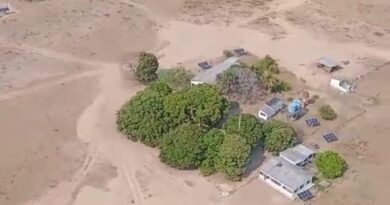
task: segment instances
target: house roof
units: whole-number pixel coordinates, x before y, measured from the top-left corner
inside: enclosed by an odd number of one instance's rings
[[[209,69],[205,71],[201,72],[192,79],[192,81],[194,81],[206,83],[211,84],[215,83],[218,74],[219,74],[230,68],[233,65],[237,64],[237,63],[240,58],[238,57],[230,57],[223,62],[219,64],[213,66]]]
[[[261,111],[267,114],[268,115],[273,114],[275,109],[279,109],[282,105],[283,107],[283,102],[280,98],[276,97],[274,98],[273,98],[265,103],[260,109],[260,111]]]
[[[279,153],[279,156],[286,160],[291,162],[295,164],[301,162],[305,160],[311,155],[315,153],[315,152],[305,146],[301,144],[299,144],[292,148],[287,149]]]
[[[288,187],[289,189],[294,190],[298,189],[300,186],[304,184],[310,179],[314,176],[311,172],[304,170],[301,168],[297,167],[283,159],[279,157],[276,157],[272,158],[263,164],[260,169],[263,173],[267,175]]]
[[[327,57],[323,57],[321,58],[317,61],[317,62],[329,68],[331,68],[339,66],[336,62],[331,59]]]

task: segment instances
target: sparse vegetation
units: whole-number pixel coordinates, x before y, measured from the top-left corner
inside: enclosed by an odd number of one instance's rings
[[[217,83],[222,93],[230,99],[234,100],[247,102],[247,101],[251,102],[257,99],[263,95],[263,87],[260,80],[255,73],[248,68],[241,65],[234,65],[224,72],[217,77]]]
[[[337,117],[337,115],[330,105],[323,105],[325,106],[321,106],[318,111],[319,111],[319,113],[322,119],[327,120],[335,120]]]
[[[139,55],[138,61],[137,65],[135,69],[135,75],[138,81],[139,81],[145,84],[149,83],[157,79],[157,71],[159,67],[159,63],[157,58],[154,54],[143,52],[142,51]]]
[[[160,70],[158,73],[158,79],[162,82],[166,83],[167,84],[172,88],[178,90],[180,90],[189,86],[190,86],[193,75],[190,71],[187,70],[183,67],[176,67],[178,68],[174,68],[165,70]]]
[[[324,151],[326,152],[319,153],[316,157],[315,164],[319,171],[325,178],[332,179],[336,178],[341,177],[346,170],[347,166],[346,162],[345,161],[337,152],[331,151]]]
[[[277,78],[276,76],[280,71],[279,67],[277,63],[273,58],[266,54],[265,58],[261,59],[259,62],[252,66],[251,65],[251,70],[256,73],[257,76],[261,79],[264,86],[269,92],[273,92],[274,93],[279,92],[283,92],[291,90],[291,86],[286,82]]]

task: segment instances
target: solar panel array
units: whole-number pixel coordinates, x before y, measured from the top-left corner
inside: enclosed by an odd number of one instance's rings
[[[239,49],[235,49],[233,50],[236,55],[241,56],[246,54],[246,51],[242,48],[237,48]]]
[[[315,127],[320,126],[320,123],[318,119],[316,118],[310,118],[306,120],[306,125],[307,123],[308,127]]]
[[[198,66],[202,68],[204,70],[208,69],[212,67],[207,61],[203,61],[203,62],[198,63]]]
[[[313,198],[315,196],[308,190],[305,191],[300,193],[299,192],[298,197],[303,201],[307,201]]]
[[[330,143],[338,140],[337,136],[333,133],[331,131],[330,133],[324,134],[323,137],[328,143]]]

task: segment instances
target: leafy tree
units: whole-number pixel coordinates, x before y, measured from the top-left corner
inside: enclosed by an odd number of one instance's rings
[[[327,178],[332,179],[342,176],[345,171],[346,171],[347,165],[345,161],[337,152],[331,151],[326,151],[321,153],[317,154],[316,158],[315,163],[318,169],[323,176]]]
[[[173,167],[180,169],[193,169],[197,168],[200,164],[203,158],[202,149],[200,141],[203,134],[202,130],[199,126],[192,124],[187,123],[181,125],[166,135],[163,140],[161,147],[160,157],[161,161]]]
[[[248,144],[245,139],[237,135],[233,134],[225,135],[225,138],[219,150],[218,160],[217,164],[218,170],[225,174],[225,178],[233,181],[237,181],[241,180],[241,178],[244,172],[249,159],[251,147]]]
[[[253,101],[259,98],[263,93],[263,87],[261,82],[255,73],[248,68],[241,65],[232,65],[229,69],[218,75],[217,79],[217,83],[220,88],[222,93],[230,98],[236,100]]]
[[[224,116],[228,109],[229,105],[226,99],[221,96],[217,88],[210,85],[203,84],[201,85],[192,86],[181,91],[171,94],[173,95],[168,96],[164,103],[164,107],[170,118],[174,120],[174,124],[181,124],[184,122],[189,122],[197,124],[206,127],[212,127],[216,125]]]
[[[322,119],[327,120],[333,120],[337,118],[337,115],[330,105],[323,105],[325,106],[321,106],[318,111],[319,111],[319,113]]]
[[[182,89],[190,85],[191,83],[191,79],[193,76],[191,72],[187,70],[183,67],[179,67],[175,68],[164,70],[159,71],[158,76],[159,74],[159,80],[169,85],[169,86],[178,90]]]
[[[135,75],[138,80],[143,83],[149,83],[157,79],[157,72],[159,65],[159,63],[157,57],[151,53],[141,52],[138,59],[138,63],[135,70]]]
[[[229,118],[225,124],[224,123],[224,128],[228,134],[236,134],[246,139],[246,142],[252,147],[256,146],[260,140],[264,139],[263,138],[262,127],[262,123],[259,122],[256,117],[250,114],[241,114],[241,117],[240,116],[240,113]],[[240,121],[240,117],[241,118],[241,123]]]
[[[277,74],[280,72],[279,67],[275,59],[268,55],[267,55],[257,63],[256,64],[252,66],[254,70],[259,76],[263,76],[263,72],[267,71],[271,73],[272,74]]]
[[[223,52],[223,56],[227,58],[229,58],[233,56],[234,56],[234,52],[230,50],[224,50]]]
[[[169,120],[165,114],[163,105],[165,98],[171,91],[169,87],[165,84],[160,83],[152,86],[140,92],[121,108],[117,115],[117,126],[119,130],[133,140],[139,140],[143,143],[149,146],[158,146],[162,135],[171,129]]]
[[[274,154],[278,154],[280,152],[294,145],[296,138],[296,133],[293,128],[290,127],[290,126],[283,122],[274,120],[265,124],[263,130],[265,138],[264,139],[264,145],[266,150]]]
[[[290,91],[292,89],[290,85],[290,84],[285,81],[277,79],[276,84],[275,84],[271,87],[271,91],[272,93],[276,93]]]
[[[202,150],[204,155],[204,159],[201,164],[200,167],[200,171],[201,171],[203,175],[207,176],[213,174],[216,170],[216,164],[219,151],[220,147],[223,142],[223,141],[225,134],[221,131],[223,130],[216,129],[212,129],[203,136],[201,142]]]
[[[158,93],[163,96],[167,96],[172,93],[172,91],[171,87],[167,84],[163,82],[155,82],[151,84],[148,89],[149,89]]]

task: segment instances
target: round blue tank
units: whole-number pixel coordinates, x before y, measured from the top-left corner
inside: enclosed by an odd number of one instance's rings
[[[294,100],[289,104],[288,108],[288,112],[291,114],[299,112],[303,107],[303,104],[301,100],[296,99]]]

